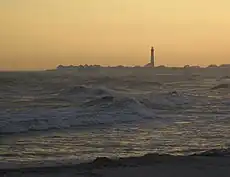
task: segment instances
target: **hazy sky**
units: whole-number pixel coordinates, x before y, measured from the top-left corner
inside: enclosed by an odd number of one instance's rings
[[[143,65],[147,63],[149,59],[149,51],[152,44],[156,49],[156,60],[157,65],[168,65],[173,66],[189,64],[200,65],[230,63],[230,0],[120,0],[0,0],[0,69],[34,69],[53,68],[60,64],[68,65],[89,64],[114,65]]]

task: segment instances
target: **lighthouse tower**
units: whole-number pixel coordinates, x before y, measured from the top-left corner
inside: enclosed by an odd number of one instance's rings
[[[152,67],[155,67],[155,62],[154,49],[155,48],[151,47],[151,58],[150,62]]]

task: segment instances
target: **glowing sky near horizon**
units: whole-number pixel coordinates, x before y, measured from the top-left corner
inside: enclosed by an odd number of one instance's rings
[[[60,64],[67,65],[90,64],[113,65],[144,65],[150,60],[149,56],[150,48],[153,44],[156,50],[156,65],[181,66],[186,64],[195,65],[206,65],[213,64],[230,63],[230,50],[228,49],[230,45],[230,13],[229,9],[230,5],[230,0],[220,0],[218,1],[210,0],[122,0],[0,0],[0,69],[18,70],[25,69],[38,69],[53,68]]]

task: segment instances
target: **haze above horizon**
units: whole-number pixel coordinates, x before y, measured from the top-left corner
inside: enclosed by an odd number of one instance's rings
[[[213,0],[205,0],[201,1],[197,0],[147,0],[143,1],[139,0],[87,0],[83,1],[75,0],[0,0],[0,70],[22,70],[45,69],[55,68],[58,64],[67,65],[93,64],[106,65],[144,65],[149,62],[150,56],[150,48],[153,44],[156,50],[156,65],[178,66],[189,65],[197,65],[206,66],[212,64],[218,64],[229,63],[230,55],[230,51],[228,48],[230,41],[228,38],[230,35],[230,1],[226,0],[215,1]]]

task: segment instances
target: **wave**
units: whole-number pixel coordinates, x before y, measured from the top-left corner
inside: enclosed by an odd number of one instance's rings
[[[71,168],[77,170],[82,169],[80,170],[89,169],[96,168],[96,169],[104,167],[118,167],[133,166],[148,165],[152,165],[158,163],[165,163],[170,161],[177,162],[187,160],[198,160],[196,157],[203,157],[203,160],[206,158],[213,157],[226,158],[230,158],[230,148],[224,149],[213,149],[199,153],[195,154],[187,155],[181,156],[183,155],[160,154],[158,153],[150,153],[143,156],[124,157],[113,159],[106,157],[99,157],[94,160],[90,162],[80,162],[76,160],[64,161],[53,161],[38,163],[40,162],[31,162],[28,164],[19,163],[21,164],[6,164],[0,163],[0,174],[5,174],[15,172],[31,173],[31,172],[35,173],[45,171],[54,172],[59,169],[66,170],[70,170]],[[208,161],[211,159],[206,159]]]
[[[230,157],[230,148],[225,148],[221,149],[213,149],[206,151],[196,154],[192,154],[191,156],[206,156],[221,157]]]
[[[223,76],[219,78],[218,77],[217,81],[230,81],[230,76]]]
[[[69,96],[67,95],[82,94],[86,94],[101,95],[110,94],[109,90],[104,88],[95,88],[83,85],[78,85],[73,87],[67,88],[61,91],[60,95]]]
[[[113,102],[115,98],[114,96],[103,96],[101,97],[100,97],[93,99],[88,100],[83,103],[84,106],[88,107],[97,106],[103,104],[108,104]]]
[[[12,78],[0,78],[0,85],[4,85],[3,86],[5,85],[10,86],[15,84],[17,80]]]
[[[210,89],[212,89],[212,90],[225,89],[230,88],[230,84],[220,84],[216,86]]]
[[[193,98],[192,97],[177,91],[168,92],[160,94],[153,94],[151,93],[135,95],[129,94],[124,94],[114,90],[87,87],[83,86],[79,86],[68,89],[67,93],[71,94],[68,101],[69,105],[55,108],[45,107],[44,108],[38,107],[39,108],[34,107],[30,109],[19,112],[3,112],[0,121],[0,130],[1,134],[21,133],[38,131],[59,130],[67,129],[90,128],[101,126],[109,126],[115,124],[124,124],[132,122],[137,122],[146,119],[157,119],[156,111],[165,110],[176,110],[183,109],[190,106],[193,102]],[[54,105],[57,105],[56,99],[61,102],[60,95],[53,99]],[[78,92],[88,93],[84,96]],[[80,94],[76,98],[72,94]],[[79,97],[83,97],[83,99],[79,99]]]

